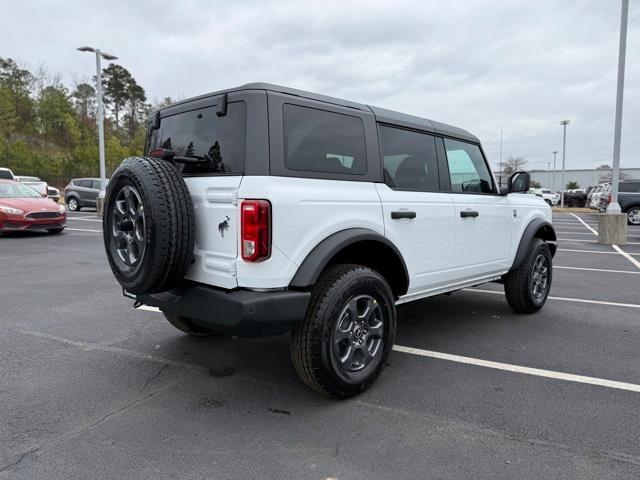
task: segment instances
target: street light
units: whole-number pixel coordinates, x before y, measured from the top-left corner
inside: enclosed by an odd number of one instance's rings
[[[552,162],[547,162],[547,188],[551,188],[550,168],[551,163]]]
[[[559,123],[563,126],[563,140],[562,163],[561,187],[561,208],[564,208],[564,202],[565,180],[565,168],[566,146],[566,131],[567,125],[571,122],[568,120],[564,120]]]
[[[98,198],[104,199],[106,184],[105,150],[104,143],[104,117],[102,91],[101,58],[111,61],[118,58],[115,56],[89,46],[83,46],[76,49],[82,52],[90,52],[95,53],[96,59],[96,76],[97,98],[97,122],[98,130],[99,152],[99,162],[101,185],[101,190]]]
[[[611,192],[611,200],[606,209],[606,213],[611,214],[621,214],[621,208],[618,202],[619,177],[620,155],[621,131],[625,68],[626,45],[628,10],[628,0],[622,0],[620,36],[619,45],[618,72],[616,103],[614,135],[613,164]]]
[[[557,192],[556,187],[556,157],[558,152],[557,151],[553,151],[554,158],[553,163],[553,190]]]

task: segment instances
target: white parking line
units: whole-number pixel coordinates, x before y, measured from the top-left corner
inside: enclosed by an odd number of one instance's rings
[[[66,230],[72,231],[85,232],[98,233],[102,233],[102,231],[100,230],[82,229],[75,228],[71,228],[67,227]]]
[[[548,299],[553,300],[563,301],[579,303],[596,304],[602,305],[622,307],[631,308],[636,308],[640,309],[640,304],[635,304],[614,302],[602,301],[598,300],[580,299],[565,297],[561,297],[549,296]],[[493,294],[498,295],[504,295],[504,292],[500,291],[478,289],[474,288],[466,288],[462,290],[468,291]]]
[[[640,275],[640,272],[630,271],[619,270],[603,269],[593,268],[579,267],[575,267],[563,266],[553,265],[553,269],[566,269],[570,270],[591,271],[595,272],[616,273],[631,274]]]
[[[558,248],[557,251],[567,252],[584,253],[604,254],[617,255],[617,253],[616,252],[604,251],[585,250],[573,249],[566,249]]]
[[[640,262],[635,259],[628,253],[623,250],[617,245],[612,245],[612,246],[616,252],[623,256],[628,260],[635,266],[640,269]],[[580,217],[572,213],[572,215],[577,219],[587,228],[594,234],[597,236],[598,232],[585,223]],[[640,245],[640,243],[636,242],[627,242],[627,244],[634,245]]]
[[[474,358],[438,352],[403,346],[399,345],[394,345],[393,350],[403,353],[449,361],[505,371],[572,382],[587,384],[640,393],[640,385],[598,378],[540,369],[491,361]]]
[[[102,223],[102,220],[99,219],[89,218],[71,217],[67,216],[68,221],[69,220],[84,221],[93,222],[97,222]]]
[[[564,231],[556,230],[556,233],[572,235],[586,235],[590,236],[593,234],[590,232],[582,232],[568,231]],[[583,230],[582,226],[580,229]]]

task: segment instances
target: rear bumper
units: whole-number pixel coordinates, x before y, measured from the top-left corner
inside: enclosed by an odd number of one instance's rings
[[[227,290],[196,284],[185,284],[171,290],[155,294],[137,296],[138,300],[148,305],[157,307],[162,311],[188,317],[198,324],[206,328],[238,335],[255,336],[288,331],[296,323],[304,318],[310,298],[310,292],[289,290],[260,292],[241,289]]]

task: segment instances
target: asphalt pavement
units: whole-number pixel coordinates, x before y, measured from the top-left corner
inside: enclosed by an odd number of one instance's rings
[[[292,479],[559,478],[640,479],[640,227],[629,227],[626,257],[611,247],[595,244],[597,223],[590,215],[559,214],[553,219],[560,238],[550,300],[537,315],[517,315],[508,308],[500,284],[489,284],[400,306],[397,345],[381,378],[371,389],[354,399],[338,402],[316,395],[299,383],[289,359],[287,335],[259,339],[191,338],[174,329],[157,311],[134,310],[111,274],[102,248],[101,224],[92,212],[70,213],[69,227],[62,235],[35,234],[0,236],[0,479]],[[220,366],[234,366],[233,375],[219,376]]]

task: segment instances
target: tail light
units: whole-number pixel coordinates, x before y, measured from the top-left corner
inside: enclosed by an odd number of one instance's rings
[[[271,250],[271,206],[269,201],[265,200],[244,200],[241,205],[241,243],[242,257],[245,261],[252,262],[259,262],[269,258]]]

